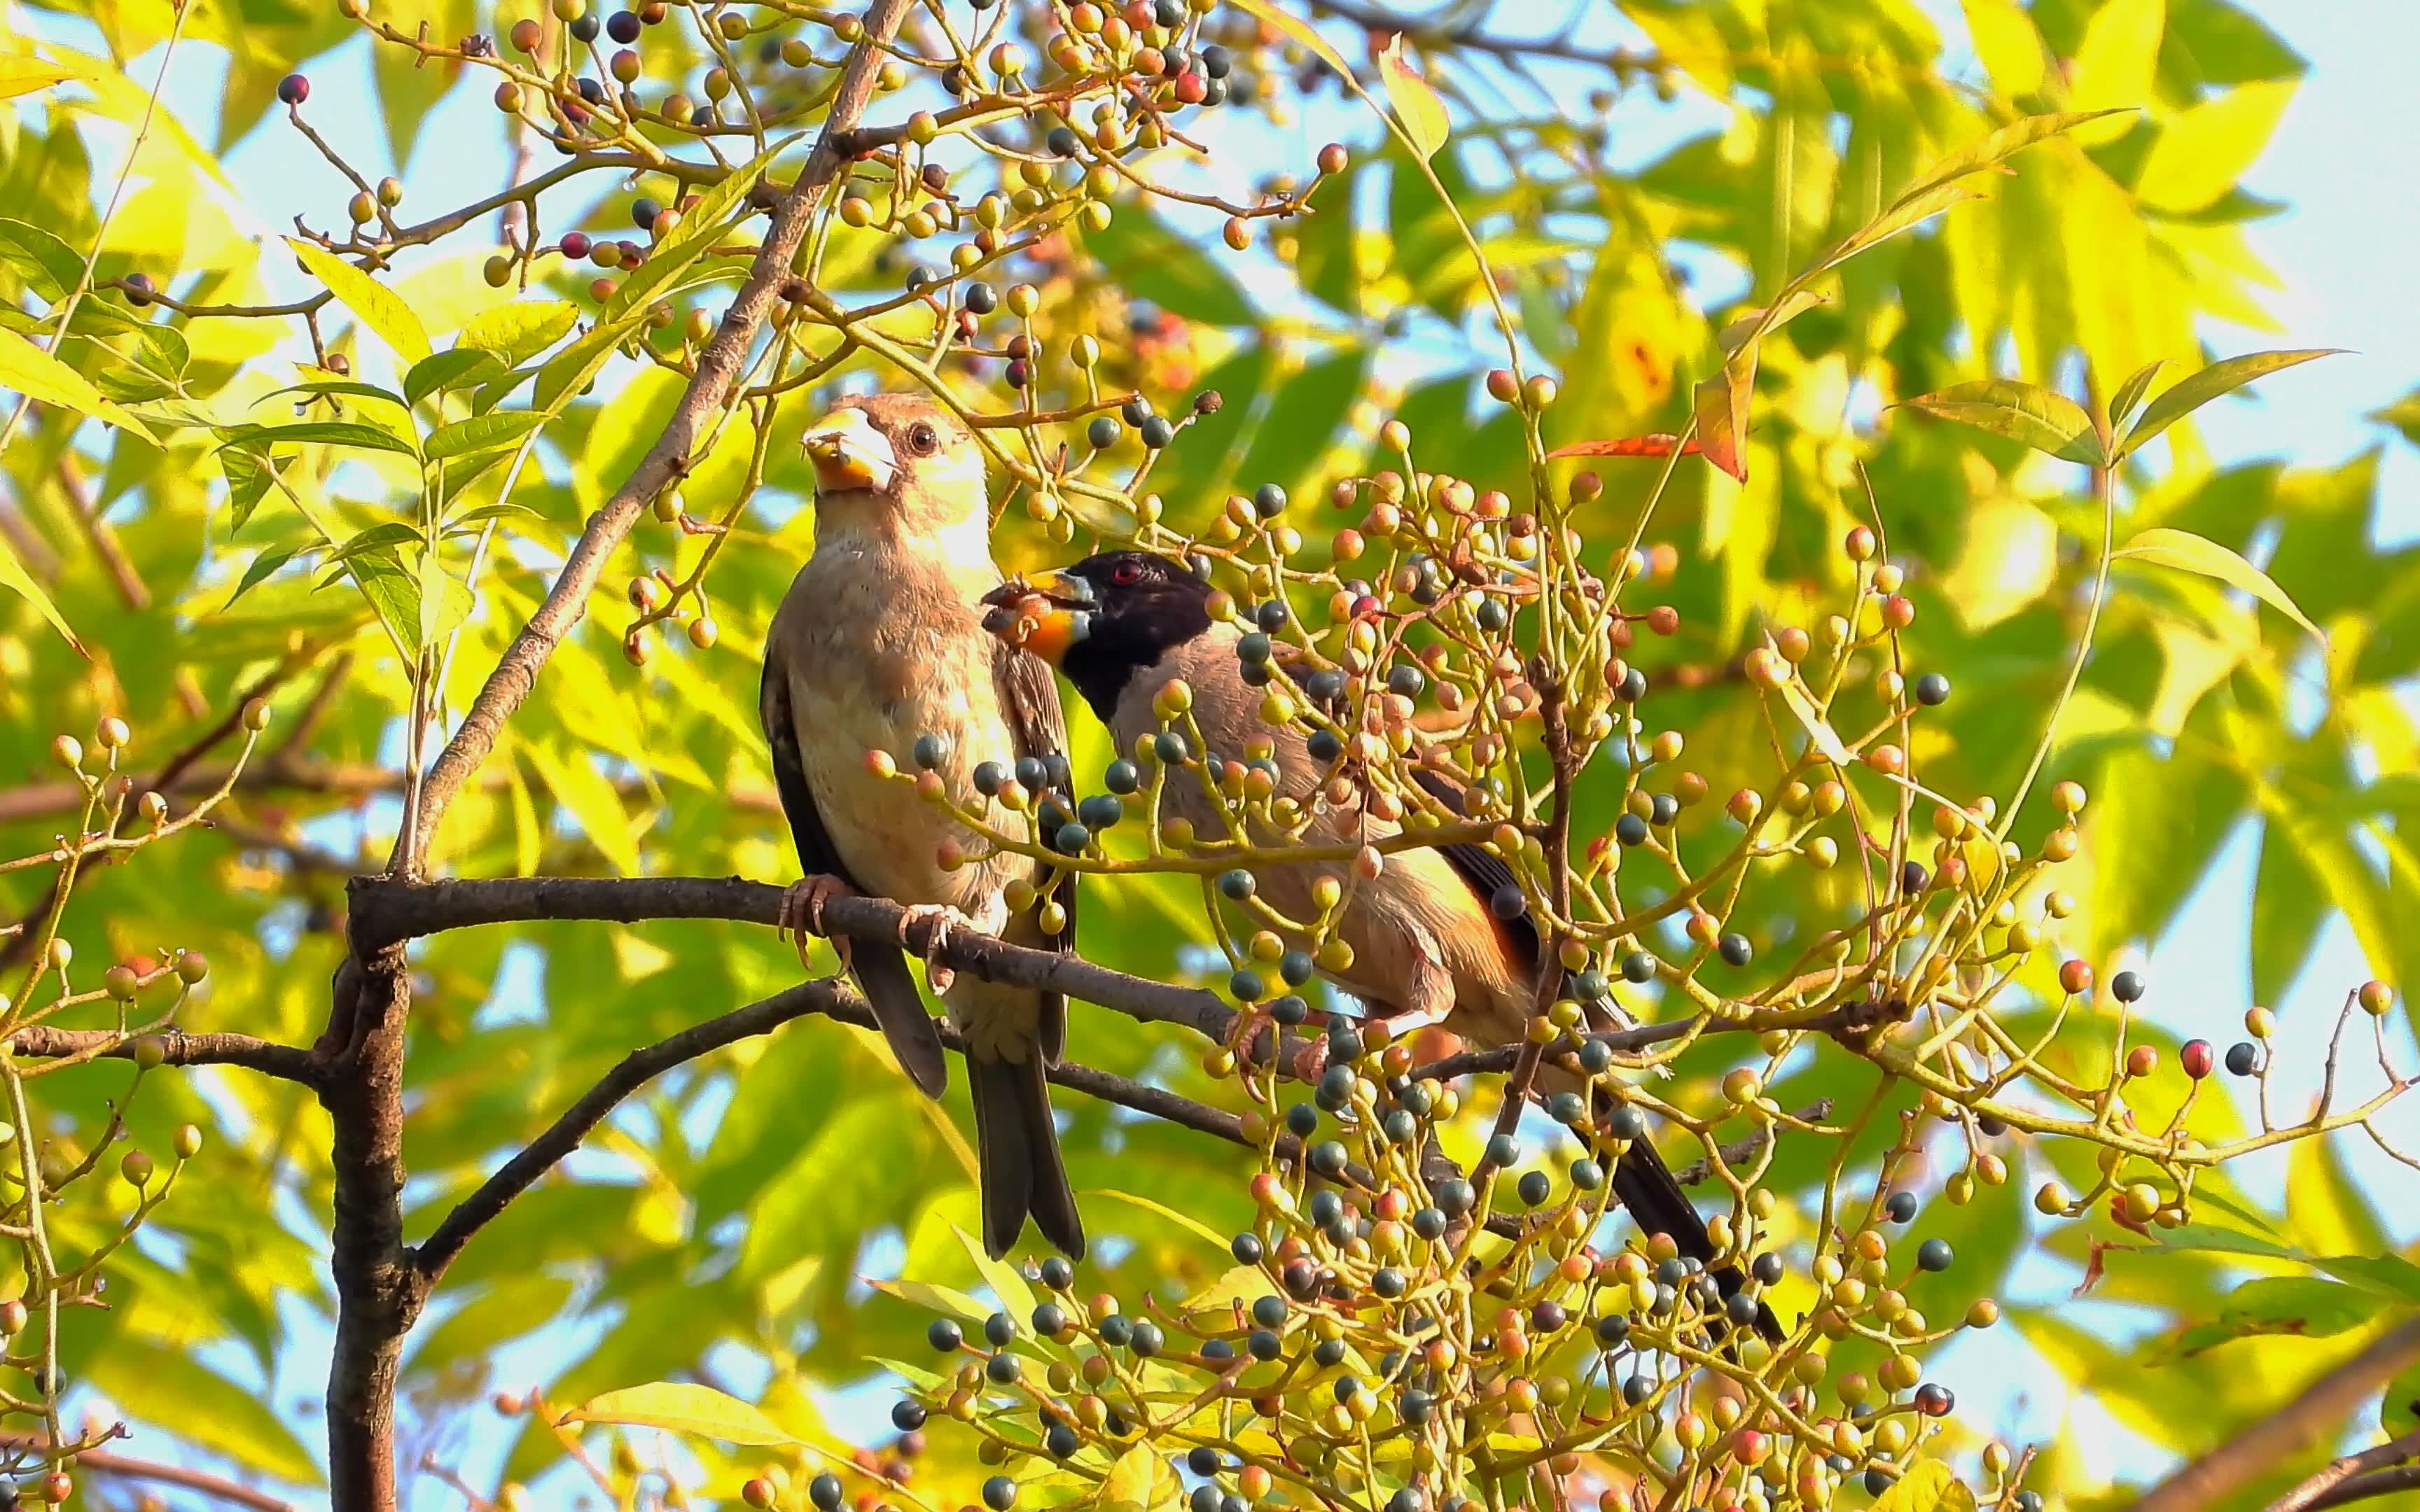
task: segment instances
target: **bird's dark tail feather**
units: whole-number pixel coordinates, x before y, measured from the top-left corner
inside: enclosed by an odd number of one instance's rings
[[[1652,1143],[1644,1136],[1633,1141],[1612,1166],[1610,1180],[1615,1195],[1645,1234],[1667,1233],[1675,1242],[1681,1254],[1703,1264],[1713,1261],[1715,1253],[1699,1212]],[[1746,1279],[1736,1266],[1725,1266],[1710,1272],[1726,1301],[1738,1292]],[[1767,1339],[1778,1342],[1784,1335],[1780,1324],[1769,1307],[1760,1301],[1756,1327]]]
[[[1062,1158],[1041,1059],[1031,1055],[1023,1063],[970,1056],[966,1062],[976,1121],[984,1244],[992,1258],[1001,1258],[1017,1242],[1029,1214],[1045,1239],[1073,1258],[1081,1258],[1086,1248],[1081,1221]]]
[[[947,1086],[947,1058],[936,1022],[927,1010],[902,949],[886,944],[861,940],[851,942],[850,965],[890,1048],[909,1079],[929,1097],[939,1099]]]

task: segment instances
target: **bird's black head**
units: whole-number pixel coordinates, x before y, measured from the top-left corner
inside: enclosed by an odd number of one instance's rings
[[[1193,640],[1210,628],[1209,585],[1182,563],[1152,553],[1129,550],[1099,553],[1071,566],[1015,579],[985,596],[985,627],[1011,645],[1035,654],[1058,667],[1106,724],[1134,672],[1156,664],[1170,649]]]

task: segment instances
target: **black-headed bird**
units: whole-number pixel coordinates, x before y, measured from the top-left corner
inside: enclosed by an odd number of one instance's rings
[[[1369,813],[1357,785],[1342,804],[1323,791],[1338,763],[1315,756],[1309,733],[1293,722],[1274,726],[1262,719],[1263,690],[1245,682],[1238,626],[1212,617],[1209,585],[1183,563],[1146,552],[1118,550],[1002,586],[988,596],[992,632],[1058,667],[1111,733],[1121,753],[1162,730],[1159,693],[1173,679],[1187,685],[1191,716],[1209,752],[1238,762],[1257,740],[1272,742],[1276,797],[1290,798],[1313,816],[1297,844],[1373,843],[1400,827]],[[1316,918],[1321,878],[1332,878],[1344,894],[1335,932],[1351,949],[1350,964],[1322,973],[1394,1026],[1437,1024],[1478,1045],[1522,1043],[1539,1001],[1544,946],[1527,910],[1503,906],[1519,892],[1509,866],[1482,844],[1450,844],[1393,852],[1372,881],[1348,882],[1349,861],[1298,861],[1250,867],[1258,895],[1288,919]],[[1705,1264],[1716,1257],[1703,1220],[1648,1137],[1631,1138],[1611,1171],[1613,1191],[1645,1233],[1667,1233],[1682,1254]],[[1185,818],[1202,835],[1223,832],[1221,810],[1193,772],[1171,773],[1161,789],[1161,816]],[[1441,774],[1423,768],[1418,778],[1458,812],[1461,795]],[[1714,1277],[1727,1297],[1744,1285],[1738,1271],[1725,1266]],[[1756,1321],[1769,1335],[1778,1327],[1760,1304]],[[1550,1066],[1540,1079],[1549,1086],[1569,1074]],[[1590,1027],[1611,1027],[1600,1006]]]
[[[1012,910],[1011,886],[1046,881],[1036,863],[1012,853],[988,854],[956,820],[870,765],[868,752],[939,772],[951,792],[966,792],[973,767],[987,761],[1063,764],[1064,720],[1048,670],[984,633],[980,598],[1002,580],[990,554],[985,455],[972,432],[950,410],[923,395],[888,394],[846,401],[803,436],[816,479],[813,554],[791,584],[768,633],[760,710],[805,879],[785,892],[780,918],[785,930],[821,933],[825,903],[854,891],[902,903],[937,949],[954,924],[1045,949],[1072,948],[1073,888],[1056,905],[1066,916],[1046,931],[1044,900]],[[1062,1161],[1045,1075],[1063,1048],[1064,996],[929,968],[928,974],[963,1041],[977,1127],[984,1244],[996,1258],[1016,1243],[1029,1214],[1046,1239],[1073,1257],[1084,1252],[1082,1226]],[[900,1066],[924,1093],[938,1097],[947,1082],[943,1045],[898,945],[836,940]],[[951,844],[974,857],[945,866]]]

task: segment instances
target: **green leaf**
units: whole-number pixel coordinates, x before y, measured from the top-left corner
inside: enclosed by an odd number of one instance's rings
[[[1971,1490],[1958,1479],[1948,1465],[1940,1459],[1928,1458],[1918,1462],[1873,1502],[1873,1512],[1975,1512],[1977,1502]]]
[[[543,517],[538,511],[523,504],[510,501],[492,501],[473,508],[448,517],[447,524],[450,529],[508,517]]]
[[[311,273],[370,331],[376,333],[405,364],[416,363],[428,356],[432,347],[421,321],[402,297],[358,268],[312,242],[299,238],[287,238],[287,242]]]
[[[104,396],[82,375],[11,329],[0,328],[0,389],[9,390],[35,401],[62,408],[111,424],[158,446],[159,440],[139,418]]]
[[[296,1485],[319,1486],[325,1478],[315,1458],[256,1392],[239,1385],[200,1362],[187,1346],[171,1347],[121,1333],[91,1356],[85,1367],[85,1381],[132,1416],[151,1423],[195,1448],[221,1455],[252,1473]],[[208,1411],[193,1411],[196,1403],[209,1403]]]
[[[1138,207],[1121,207],[1108,227],[1085,235],[1085,248],[1102,266],[1110,282],[1130,295],[1188,318],[1219,327],[1254,324],[1258,313],[1237,282],[1194,240],[1179,236],[1150,212]]]
[[[393,453],[409,456],[417,456],[412,443],[381,427],[356,422],[304,422],[283,425],[230,427],[221,452],[230,448],[256,450],[281,444],[315,444]]]
[[[484,380],[500,375],[510,363],[492,352],[458,347],[448,351],[437,352],[414,364],[404,378],[403,395],[412,405],[433,393]]]
[[[240,443],[224,446],[216,455],[227,485],[232,518],[231,529],[240,531],[276,481],[276,475],[292,458],[270,458],[267,448]]]
[[[2113,429],[2122,426],[2142,402],[2150,384],[2165,363],[2164,359],[2154,359],[2127,378],[2116,392],[2109,405],[2108,419]]]
[[[1425,161],[1445,145],[1450,133],[1450,119],[1444,103],[1425,79],[1403,56],[1404,35],[1399,31],[1377,52],[1377,63],[1389,103],[1414,150]]]
[[[2308,866],[2285,820],[2272,817],[2264,825],[2253,894],[2249,945],[2252,989],[2256,1002],[2277,1002],[2306,963],[2321,928],[2333,911],[2327,889]]]
[[[2024,116],[1935,162],[1903,191],[1898,202],[1902,204],[1936,187],[1998,164],[2021,149],[2103,117],[2133,112],[2133,105],[2104,109]]]
[[[2104,460],[2091,418],[2079,405],[2050,389],[2016,380],[1989,378],[1957,384],[1935,393],[1905,401],[1904,406],[2015,440],[2033,449],[2073,463],[2099,464]]]
[[[579,319],[579,308],[566,301],[518,301],[495,306],[479,314],[462,327],[456,339],[457,349],[480,351],[495,358],[506,367],[517,366],[566,335]]]
[[[2231,191],[2267,147],[2298,85],[2292,79],[2244,84],[2164,119],[2135,184],[2137,195],[2147,206],[2180,215],[2206,208]]]
[[[382,402],[400,409],[408,408],[405,396],[380,386],[350,379],[331,378],[307,380],[286,386],[263,396],[261,403],[290,393],[302,393],[318,395],[349,396]]]
[[[598,324],[612,327],[644,319],[648,306],[709,249],[726,239],[728,233],[751,212],[741,209],[741,202],[778,156],[800,139],[803,133],[792,133],[729,173],[699,197],[699,203],[687,212],[672,236],[653,248],[643,267],[628,275],[599,311]]]
[[[1958,181],[1936,183],[1921,191],[1904,196],[1867,224],[1844,239],[1802,274],[1798,282],[1832,269],[1868,250],[1961,204],[1988,197],[1981,191]]]
[[[18,220],[0,219],[0,261],[7,261],[41,298],[54,304],[63,300],[84,278],[84,259],[63,239],[49,230]]]
[[[9,542],[0,536],[0,586],[13,591],[31,604],[80,656],[89,660],[90,654],[72,630],[44,589],[27,571]]]
[[[1185,1492],[1181,1479],[1174,1469],[1147,1441],[1129,1447],[1112,1463],[1100,1487],[1095,1504],[1101,1512],[1166,1512],[1180,1505]]]
[[[2217,1321],[2190,1330],[2181,1342],[2185,1352],[2192,1353],[2235,1338],[2279,1335],[2311,1337],[2330,1337],[2371,1322],[2378,1314],[2378,1299],[2370,1291],[2313,1276],[2257,1277],[2238,1287]]]
[[[534,742],[525,748],[551,795],[571,817],[610,865],[622,875],[638,875],[642,869],[636,838],[622,798],[613,783],[598,771],[585,748],[567,736],[562,742]]]
[[[548,419],[542,412],[525,411],[491,412],[442,425],[429,435],[426,442],[426,455],[431,461],[510,448]]]
[[[2391,1437],[2401,1437],[2420,1428],[2420,1365],[2415,1365],[2397,1375],[2383,1390],[2381,1400],[2381,1424]]]
[[[990,1258],[978,1242],[961,1228],[956,1233],[962,1245],[1001,1304],[1014,1316],[1021,1317],[1031,1312],[1034,1300],[1031,1289],[1016,1268],[1002,1261]]]
[[[787,1445],[799,1443],[758,1408],[706,1386],[690,1383],[659,1381],[605,1393],[564,1413],[557,1422],[564,1425],[589,1423],[656,1428],[750,1446]]]
[[[2253,594],[2288,616],[2324,645],[2327,638],[2273,579],[2230,548],[2191,532],[2157,526],[2137,534],[2112,555],[2116,559],[2138,560],[2211,578]]]
[[[221,608],[223,613],[253,588],[265,580],[297,554],[296,548],[273,548],[259,551],[248,566],[237,587]]]
[[[2184,378],[2152,401],[2118,450],[2120,456],[2130,454],[2188,414],[2213,400],[2268,374],[2341,351],[2334,348],[2284,350],[2247,354],[2215,363]]]
[[[2407,441],[2420,446],[2420,390],[2415,390],[2385,407],[2368,413],[2366,418],[2377,423],[2392,426],[2400,432]]]

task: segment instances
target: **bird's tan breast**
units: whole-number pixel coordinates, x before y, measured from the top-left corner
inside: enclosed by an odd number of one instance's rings
[[[904,902],[948,903],[977,912],[1025,863],[943,871],[935,855],[944,840],[970,841],[963,825],[917,797],[906,782],[874,777],[864,765],[868,750],[886,751],[901,770],[913,771],[913,747],[925,733],[940,736],[949,752],[941,773],[954,793],[968,793],[972,766],[985,760],[1015,761],[1015,738],[1000,702],[994,672],[995,643],[980,627],[977,599],[1001,579],[987,561],[978,566],[937,564],[911,552],[841,548],[821,549],[799,573],[773,623],[792,696],[802,765],[827,831],[851,876],[866,890]]]

